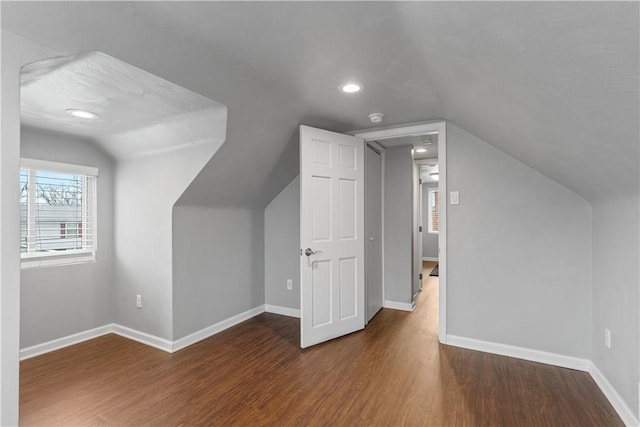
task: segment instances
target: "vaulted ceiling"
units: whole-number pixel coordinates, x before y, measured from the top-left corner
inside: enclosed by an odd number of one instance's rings
[[[216,118],[218,114],[224,114],[224,107],[209,99],[103,53],[93,51],[34,62],[23,67],[21,75],[21,124],[49,131],[80,136],[92,141],[117,160],[146,156],[174,150],[212,139],[219,131]],[[87,113],[94,117],[84,118],[75,116],[68,111]]]
[[[228,106],[227,140],[183,196],[180,203],[214,205],[265,205],[295,172],[295,162],[279,160],[295,145],[297,126],[303,124],[341,131],[372,127],[367,117],[371,112],[385,113],[384,126],[439,118],[449,120],[588,199],[639,191],[639,4],[635,2],[371,2],[2,2],[2,28],[68,55],[91,50],[101,51]],[[336,89],[349,78],[362,82],[366,87],[361,94],[346,96]]]

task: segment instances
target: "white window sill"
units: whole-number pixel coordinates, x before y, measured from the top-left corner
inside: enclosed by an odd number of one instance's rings
[[[91,262],[95,262],[95,252],[90,250],[80,250],[78,251],[52,252],[21,254],[21,268],[26,269],[48,267],[77,264]]]

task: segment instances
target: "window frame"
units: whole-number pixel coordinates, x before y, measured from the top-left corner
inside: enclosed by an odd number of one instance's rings
[[[28,176],[34,176],[33,171],[41,171],[66,174],[81,175],[85,181],[85,185],[90,185],[90,187],[83,187],[83,199],[87,201],[82,205],[82,223],[92,223],[93,233],[91,237],[92,245],[88,248],[49,252],[20,252],[21,268],[25,269],[56,266],[69,265],[96,261],[97,245],[97,186],[98,168],[89,166],[25,158],[21,158],[20,167],[21,174],[26,168]],[[33,194],[27,194],[27,201],[28,206],[30,197],[33,198]],[[86,193],[92,193],[90,197],[86,197]],[[27,222],[30,220],[27,213]],[[67,228],[65,224],[65,236]],[[69,221],[60,221],[65,223]]]

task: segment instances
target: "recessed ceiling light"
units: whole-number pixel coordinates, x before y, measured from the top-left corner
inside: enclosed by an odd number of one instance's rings
[[[356,93],[360,92],[363,88],[363,85],[359,83],[355,82],[347,82],[340,86],[340,90],[344,93],[353,94],[351,93]]]
[[[68,109],[67,108],[66,113],[75,117],[87,119],[95,119],[99,118],[99,115],[93,112],[87,111],[88,110],[74,109]]]
[[[428,149],[424,148],[417,148],[415,151],[418,153],[424,153],[428,151]]]

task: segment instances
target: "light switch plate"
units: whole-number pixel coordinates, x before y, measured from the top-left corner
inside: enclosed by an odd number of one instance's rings
[[[451,191],[450,194],[450,204],[453,205],[458,205],[459,203],[459,192],[457,191]]]

